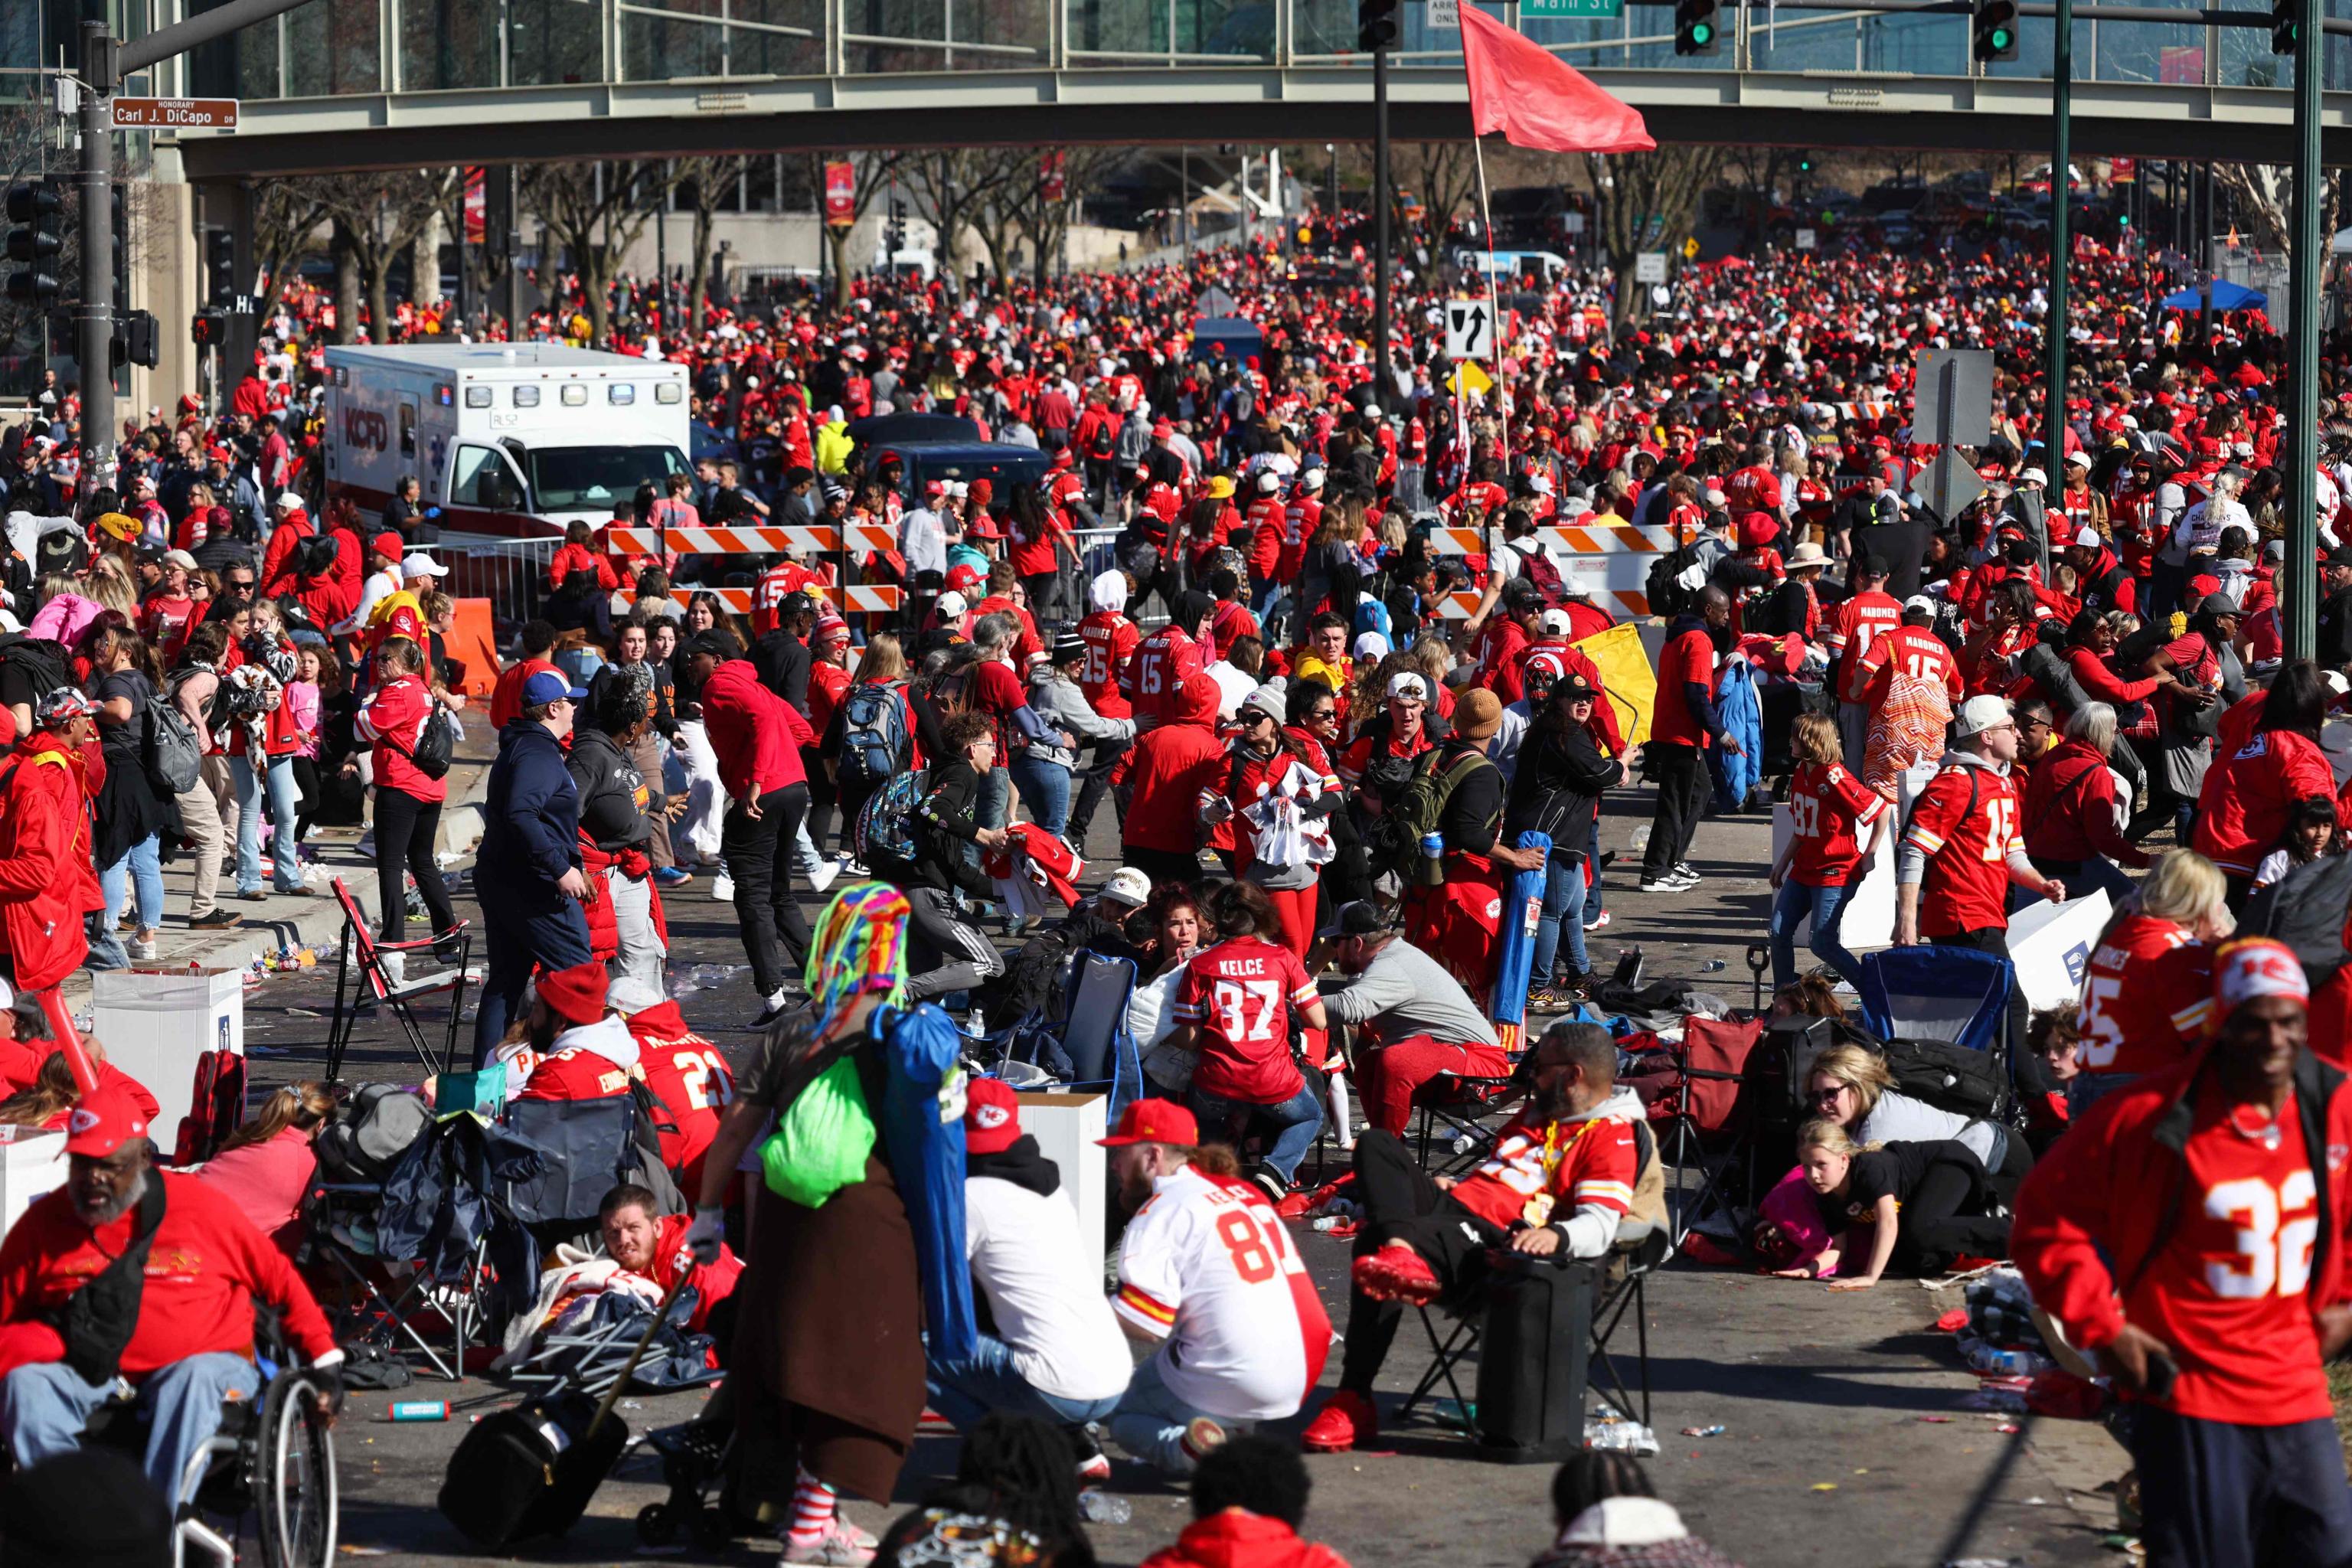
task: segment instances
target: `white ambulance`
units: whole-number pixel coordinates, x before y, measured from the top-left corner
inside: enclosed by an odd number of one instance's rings
[[[370,521],[380,516],[402,477],[419,479],[424,505],[439,505],[443,531],[522,538],[559,537],[575,519],[601,527],[649,480],[659,489],[669,474],[690,471],[688,372],[684,366],[550,342],[333,347],[326,354],[328,378],[324,468],[328,496],[351,500]]]

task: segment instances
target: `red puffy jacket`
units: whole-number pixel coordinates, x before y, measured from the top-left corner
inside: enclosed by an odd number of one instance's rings
[[[1147,1558],[1141,1568],[1349,1568],[1345,1559],[1328,1545],[1301,1540],[1291,1526],[1280,1520],[1233,1508],[1192,1522],[1181,1533],[1177,1543]]]
[[[81,772],[73,760],[73,747],[48,731],[35,731],[9,760],[5,791],[0,791],[0,945],[14,960],[18,989],[36,992],[53,987],[79,966],[88,952],[82,915],[104,905],[94,868],[89,816]]]
[[[2331,765],[2316,742],[2298,733],[2284,730],[2262,732],[2209,769],[2200,794],[2193,847],[2231,875],[2249,879],[2263,857],[2285,838],[2299,801],[2315,796],[2333,801],[2337,792]]]

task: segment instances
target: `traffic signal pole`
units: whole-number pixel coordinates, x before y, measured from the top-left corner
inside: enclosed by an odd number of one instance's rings
[[[2321,155],[2321,103],[2323,37],[2315,0],[2300,0],[2294,47],[2294,120],[2295,148],[2291,219],[2289,344],[2291,359],[2287,385],[2285,569],[2281,595],[2284,653],[2288,658],[2307,658],[2315,653],[2317,395],[2319,286],[2325,262],[2321,215],[2325,192]]]
[[[111,353],[113,328],[113,255],[110,216],[112,175],[111,99],[115,81],[115,46],[107,22],[85,20],[81,28],[79,65],[82,87],[78,102],[78,130],[82,157],[78,176],[81,286],[75,314],[82,399],[80,429],[81,493],[86,497],[103,479],[110,484],[115,439]]]
[[[1374,388],[1378,410],[1384,412],[1391,405],[1391,215],[1389,121],[1387,90],[1388,48],[1384,47],[1374,51],[1374,160],[1373,177],[1375,299],[1373,331]]]
[[[77,316],[82,405],[80,446],[84,493],[111,480],[115,447],[111,350],[114,330],[113,269],[111,100],[119,81],[192,49],[298,7],[308,0],[227,0],[226,4],[186,21],[118,45],[104,21],[86,21],[81,25],[77,121],[81,153],[79,175],[81,291]]]
[[[2071,216],[2071,148],[2072,0],[2055,0],[2053,67],[2053,149],[2051,179],[2052,195],[2051,251],[2045,337],[2047,383],[2043,427],[2044,471],[2054,482],[2063,482],[2066,418],[2069,229]]]

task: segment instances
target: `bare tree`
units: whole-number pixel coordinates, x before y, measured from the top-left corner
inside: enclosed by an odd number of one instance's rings
[[[394,263],[437,217],[450,184],[462,184],[462,174],[453,168],[339,174],[320,177],[314,182],[338,258],[338,341],[356,342],[358,322],[346,297],[353,283],[364,292],[367,319],[373,342],[392,342],[389,279]]]
[[[1432,255],[1442,252],[1454,213],[1476,195],[1476,164],[1475,150],[1466,142],[1422,142],[1414,147],[1419,193],[1425,209]]]
[[[694,217],[691,253],[695,262],[688,297],[689,334],[698,341],[703,331],[707,306],[710,256],[715,218],[722,194],[740,183],[751,162],[745,154],[692,157],[677,163],[672,174],[676,190],[686,198]],[[664,322],[664,337],[671,336],[668,321]]]
[[[975,221],[1007,182],[1016,178],[1016,168],[1034,169],[1034,154],[1010,160],[998,153],[970,149],[949,149],[905,154],[910,187],[917,198],[918,208],[935,228],[939,270],[951,298],[961,298],[963,281],[954,260],[957,237]]]
[[[621,257],[635,242],[655,213],[666,174],[658,163],[568,163],[532,165],[523,175],[521,204],[540,217],[550,237],[568,253],[584,295],[593,342],[604,339],[610,321],[609,293]],[[543,280],[552,284],[552,268],[542,263]]]
[[[2282,165],[2215,163],[2210,166],[2217,184],[2231,197],[2231,207],[2245,219],[2248,235],[2258,248],[2285,257],[2292,247],[2292,169]]]
[[[811,185],[816,193],[821,216],[824,216],[825,195],[824,163],[842,160],[851,163],[853,171],[849,223],[835,225],[827,220],[825,237],[830,255],[834,301],[837,306],[847,302],[850,270],[849,243],[856,223],[863,217],[877,196],[897,174],[905,153],[850,153],[839,157],[827,153],[809,154]]]
[[[1049,277],[1053,265],[1064,258],[1068,233],[1080,210],[1087,192],[1094,189],[1116,168],[1133,155],[1129,149],[1089,145],[1068,148],[1063,154],[1061,195],[1050,197],[1044,187],[1041,164],[1038,178],[1008,185],[1003,197],[1011,225],[1030,245],[1037,279],[1042,283]],[[1010,268],[1000,264],[1000,272]]]
[[[1595,243],[1616,274],[1614,320],[1620,326],[1646,314],[1643,290],[1632,280],[1635,256],[1664,243],[1668,237],[1686,234],[1701,193],[1717,177],[1727,155],[1722,148],[1668,144],[1648,153],[1580,154],[1593,195]]]
[[[309,177],[262,182],[252,191],[253,249],[257,277],[236,279],[237,292],[251,290],[264,278],[273,294],[292,278],[303,261],[325,248],[325,233],[331,219],[326,178]]]

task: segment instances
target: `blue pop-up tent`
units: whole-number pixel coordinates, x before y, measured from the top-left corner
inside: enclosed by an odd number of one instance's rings
[[[1258,326],[1244,319],[1233,317],[1204,317],[1194,321],[1190,360],[1196,363],[1222,358],[1228,363],[1239,365],[1253,356],[1264,356],[1265,337]]]
[[[2267,308],[2267,297],[2264,292],[2223,279],[2215,279],[2211,285],[2212,308],[2218,310],[2229,310]],[[2162,301],[2163,308],[2169,310],[2200,310],[2202,300],[2200,289],[2192,287],[2167,296]]]

